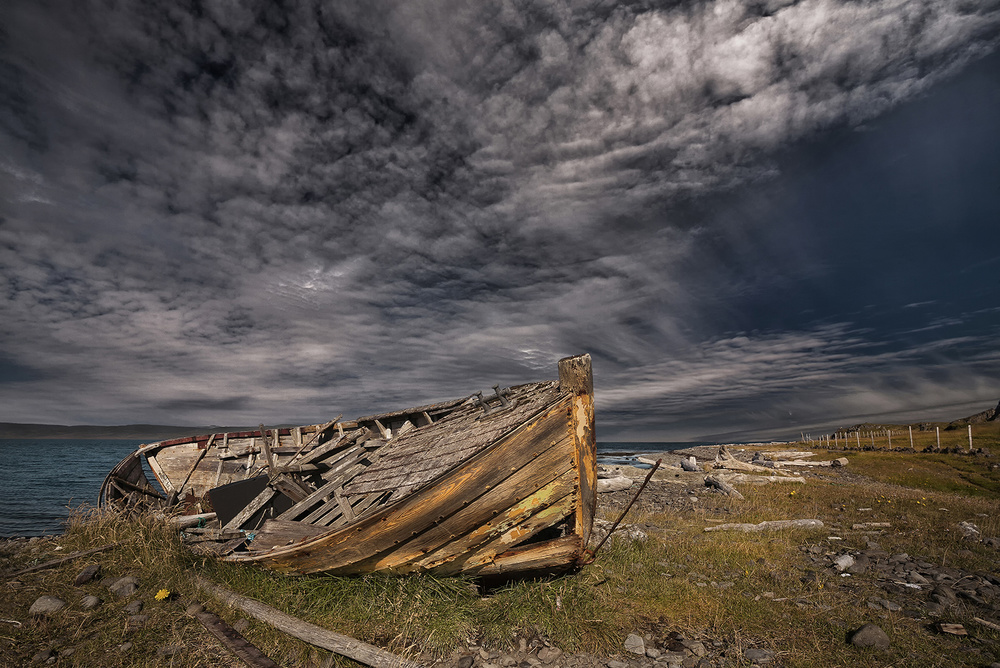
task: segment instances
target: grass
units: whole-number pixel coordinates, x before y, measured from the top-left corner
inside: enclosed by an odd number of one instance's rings
[[[0,617],[22,621],[24,626],[0,625],[0,665],[25,665],[52,642],[75,651],[58,665],[101,666],[239,666],[193,618],[184,615],[184,601],[201,596],[191,582],[195,573],[304,619],[409,656],[447,656],[458,646],[476,644],[501,650],[517,647],[520,639],[544,638],[566,651],[609,656],[622,652],[622,641],[629,632],[643,633],[662,646],[675,634],[725,643],[727,665],[741,666],[743,648],[771,648],[784,666],[918,666],[985,665],[1000,659],[1000,634],[975,624],[963,607],[955,608],[945,620],[964,623],[973,635],[966,639],[929,633],[927,620],[868,608],[869,596],[887,596],[870,577],[841,578],[809,562],[807,549],[832,554],[865,547],[874,538],[889,553],[905,552],[938,564],[974,571],[998,572],[998,551],[982,544],[961,542],[955,525],[962,520],[975,522],[985,536],[1000,536],[1000,505],[996,493],[1000,480],[992,458],[955,454],[852,452],[846,475],[828,470],[804,486],[744,486],[745,501],[712,495],[693,509],[632,510],[626,521],[653,527],[646,542],[611,541],[593,564],[574,575],[545,581],[523,582],[485,593],[464,578],[366,576],[361,578],[287,577],[246,565],[221,563],[194,556],[181,546],[173,532],[154,519],[101,512],[73,516],[64,536],[35,542],[31,548],[6,554],[0,568],[11,570],[72,551],[117,541],[119,548],[57,568],[21,576],[21,588],[4,587]],[[73,588],[74,575],[93,560],[103,564],[103,577],[136,574],[150,623],[137,627],[126,622],[123,604],[97,582]],[[282,665],[318,665],[323,653],[252,620],[244,635]],[[707,525],[791,518],[821,518],[825,528],[754,534],[703,531]],[[893,641],[887,653],[856,649],[845,642],[848,632],[870,621],[879,624]],[[51,619],[29,620],[26,608],[41,594],[57,594],[71,604]],[[81,611],[78,602],[85,593],[97,593],[106,603],[92,612]],[[878,535],[851,528],[861,522],[890,522],[891,528]],[[207,607],[234,624],[242,615],[208,599]],[[170,601],[154,601],[154,593],[164,588],[176,593]],[[157,656],[160,647],[183,645],[177,655]]]

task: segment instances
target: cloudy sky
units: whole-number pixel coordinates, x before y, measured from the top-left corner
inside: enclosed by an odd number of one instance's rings
[[[996,0],[863,1],[439,0],[336,2],[4,0],[0,10],[0,422],[242,424],[320,421],[397,408],[506,384],[554,377],[557,358],[584,351],[594,356],[599,436],[606,441],[778,437],[870,419],[954,418],[995,406],[1000,396],[1000,8]]]

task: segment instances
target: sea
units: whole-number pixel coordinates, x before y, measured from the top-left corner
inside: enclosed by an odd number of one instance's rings
[[[71,510],[96,505],[101,484],[109,471],[122,459],[144,441],[134,440],[67,439],[0,439],[0,537],[39,536],[61,533]],[[606,442],[598,441],[598,463],[644,465],[636,461],[636,455],[661,453],[707,443],[699,442]]]

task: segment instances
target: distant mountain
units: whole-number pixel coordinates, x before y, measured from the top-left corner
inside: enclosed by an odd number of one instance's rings
[[[58,425],[23,423],[0,423],[0,438],[13,439],[122,439],[156,441],[177,437],[206,434],[241,431],[251,429],[247,427],[189,426],[175,426],[140,424],[113,426],[73,425]]]

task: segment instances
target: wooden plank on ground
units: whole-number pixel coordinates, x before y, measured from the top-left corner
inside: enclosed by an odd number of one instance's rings
[[[199,622],[231,652],[251,668],[279,668],[278,664],[265,655],[261,650],[253,645],[243,636],[230,625],[213,613],[203,610],[195,615]]]
[[[224,588],[200,576],[196,576],[197,585],[223,602],[238,608],[257,619],[313,645],[334,652],[375,668],[423,668],[422,665],[382,649],[293,617],[253,599],[242,596]]]

